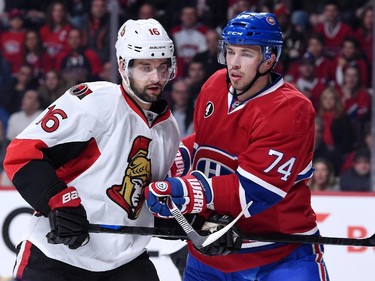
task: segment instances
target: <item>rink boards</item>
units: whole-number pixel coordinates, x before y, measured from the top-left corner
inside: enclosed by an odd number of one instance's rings
[[[317,214],[318,222],[322,235],[336,237],[361,238],[371,236],[375,231],[375,193],[314,193],[312,200],[312,204]],[[19,239],[23,230],[27,223],[31,210],[26,203],[13,188],[0,188],[0,204],[1,208],[0,217],[0,223],[2,227],[0,242],[0,279],[11,275],[12,268],[14,263],[15,255],[11,250]],[[374,280],[375,272],[375,248],[340,246],[335,246],[325,245],[325,259],[330,273],[331,281],[349,281],[353,280],[370,281]],[[179,281],[178,271],[173,266],[168,255],[174,247],[180,247],[181,243],[167,240],[160,241],[160,239],[154,238],[148,247],[153,261],[157,267],[161,281]]]

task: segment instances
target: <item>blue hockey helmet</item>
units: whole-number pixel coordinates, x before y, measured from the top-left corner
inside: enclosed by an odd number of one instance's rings
[[[275,15],[272,13],[257,13],[244,11],[228,22],[227,26],[223,29],[222,36],[222,40],[219,41],[218,62],[225,65],[226,61],[225,55],[226,53],[226,45],[251,45],[260,46],[263,56],[263,60],[268,60],[274,51],[276,55],[275,65],[280,58],[283,42],[281,29]]]

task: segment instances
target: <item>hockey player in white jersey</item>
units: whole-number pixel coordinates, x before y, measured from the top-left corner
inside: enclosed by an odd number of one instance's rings
[[[60,98],[52,104],[9,145],[4,164],[6,172],[21,195],[36,211],[19,247],[13,277],[30,281],[77,280],[145,280],[150,281],[159,280],[154,266],[150,260],[145,248],[151,237],[147,236],[97,233],[88,233],[88,223],[153,227],[154,217],[144,205],[143,188],[152,181],[165,179],[175,157],[179,143],[179,132],[176,122],[161,95],[167,82],[175,77],[176,69],[173,43],[160,23],[153,19],[143,20],[127,20],[119,30],[116,45],[119,72],[122,78],[121,85],[105,82],[82,83],[71,88]]]

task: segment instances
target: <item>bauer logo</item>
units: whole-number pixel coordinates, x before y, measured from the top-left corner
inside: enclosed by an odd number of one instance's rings
[[[158,190],[162,192],[165,192],[167,190],[168,186],[168,184],[164,182],[157,182],[155,185]]]

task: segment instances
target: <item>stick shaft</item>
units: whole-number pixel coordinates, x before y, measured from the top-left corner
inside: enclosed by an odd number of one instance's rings
[[[243,234],[243,239],[246,240],[266,242],[294,243],[311,244],[341,245],[352,246],[360,246],[371,247],[375,246],[375,233],[373,236],[366,238],[355,238],[333,237],[315,236],[295,235],[273,234]],[[163,238],[180,239],[185,240],[189,239],[186,233],[184,233],[181,229],[171,228],[154,228],[148,227],[126,226],[91,224],[90,223],[89,232],[94,233],[109,233],[124,234],[145,235]],[[203,236],[208,232],[196,231]]]

